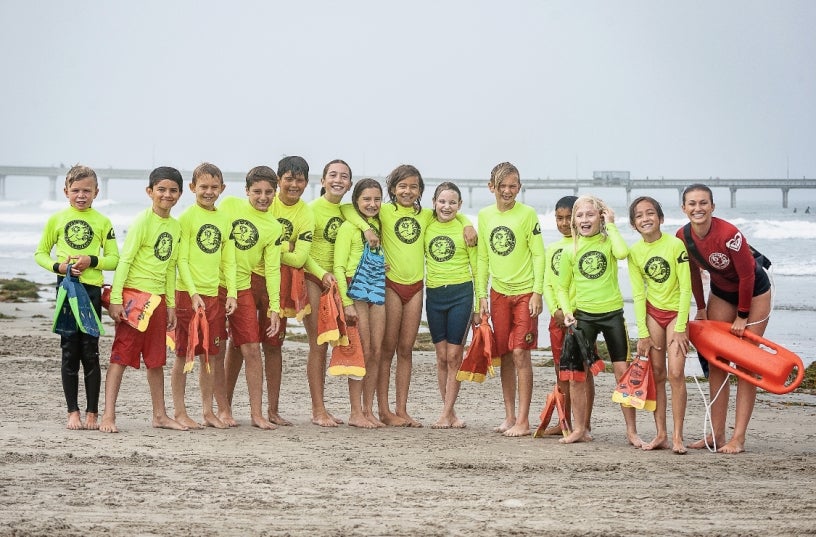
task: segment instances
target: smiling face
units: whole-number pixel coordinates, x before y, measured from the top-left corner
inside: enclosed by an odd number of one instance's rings
[[[190,183],[190,189],[194,194],[196,198],[196,202],[198,206],[206,210],[214,210],[216,201],[225,188],[225,184],[220,179],[209,174],[203,174],[196,178],[195,182]]]
[[[155,182],[152,187],[147,187],[146,191],[153,203],[153,211],[158,215],[165,218],[169,217],[172,207],[174,207],[180,198],[182,192],[179,186],[175,181],[168,179],[162,179]]]
[[[324,176],[321,180],[321,184],[325,190],[324,196],[330,201],[337,204],[351,187],[351,172],[348,166],[342,163],[337,162],[329,165]]]
[[[356,201],[358,211],[365,217],[374,217],[378,215],[381,207],[382,199],[382,193],[380,189],[375,187],[371,187],[363,189]]]
[[[596,235],[600,233],[602,220],[600,211],[592,202],[582,202],[574,208],[573,217],[574,228],[580,236],[588,237]]]
[[[663,218],[661,218],[656,207],[651,201],[644,200],[637,203],[633,212],[633,224],[635,228],[643,237],[647,242],[651,242],[661,236],[660,226],[663,222]]]
[[[303,194],[308,183],[307,177],[300,173],[296,175],[292,171],[288,171],[279,177],[279,191],[278,196],[280,200],[284,205],[291,206],[298,202]]]
[[[252,207],[259,211],[264,212],[268,211],[274,199],[276,189],[271,182],[265,180],[261,180],[254,183],[246,189],[248,200]]]
[[[682,209],[693,225],[706,226],[710,225],[712,216],[715,206],[711,198],[710,193],[704,190],[693,190],[684,192]]]
[[[412,175],[399,180],[394,186],[394,198],[399,205],[405,207],[413,207],[415,203],[419,198],[421,194],[421,188],[418,176]]]
[[[514,172],[510,172],[500,179],[497,184],[489,183],[489,188],[496,198],[497,207],[501,213],[510,209],[514,206],[516,198],[521,188],[520,179],[518,174]]]
[[[556,224],[558,231],[565,237],[570,237],[572,234],[571,224],[572,214],[572,208],[558,208],[555,212]]]
[[[83,211],[91,208],[93,200],[95,199],[99,191],[96,179],[92,177],[87,177],[72,182],[70,185],[64,188],[64,192],[71,206],[79,211]]]
[[[461,200],[458,193],[453,190],[443,190],[439,192],[434,200],[434,209],[436,213],[437,220],[441,222],[448,222],[454,220],[461,205]]]

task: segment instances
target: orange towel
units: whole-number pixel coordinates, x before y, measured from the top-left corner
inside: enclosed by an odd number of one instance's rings
[[[192,371],[195,362],[196,348],[200,342],[204,351],[205,363],[208,373],[210,372],[209,355],[209,327],[204,308],[200,306],[189,322],[186,358],[185,365],[183,371],[185,373]],[[199,330],[202,336],[199,339]]]
[[[329,343],[336,345],[348,345],[347,328],[343,307],[336,282],[334,282],[328,289],[324,289],[319,302],[318,321],[318,331],[317,344]]]
[[[285,265],[281,265],[281,284],[280,288],[281,314],[282,317],[296,318],[298,322],[302,322],[303,318],[311,312],[311,308],[308,302],[308,296],[306,291],[304,274],[302,269],[298,269]]]
[[[353,324],[347,327],[348,344],[344,345],[338,344],[333,347],[330,362],[328,369],[328,373],[333,376],[345,375],[356,380],[360,380],[365,376],[366,372],[364,355],[358,329]]]
[[[481,322],[478,326],[473,326],[473,334],[470,346],[466,355],[457,373],[456,379],[459,381],[472,381],[480,383],[484,381],[487,375],[492,377],[496,375],[493,368],[495,357],[496,347],[493,333],[487,318],[488,317],[483,314]]]

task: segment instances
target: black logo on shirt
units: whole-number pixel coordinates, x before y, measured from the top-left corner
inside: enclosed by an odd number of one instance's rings
[[[235,241],[237,248],[243,251],[249,250],[258,243],[259,235],[257,227],[251,222],[245,219],[238,219],[233,222],[232,237]]]
[[[438,262],[444,262],[449,260],[455,255],[455,246],[454,242],[450,237],[444,236],[436,236],[430,242],[428,248],[429,253],[434,260]]]
[[[608,263],[604,253],[597,251],[588,251],[581,256],[578,263],[579,273],[587,279],[596,279],[602,276],[606,271]]]
[[[169,259],[172,253],[173,247],[173,238],[171,234],[165,231],[159,235],[154,246],[154,256],[161,261],[165,261]]]
[[[64,231],[64,235],[66,242],[72,249],[79,250],[83,250],[89,246],[94,236],[93,230],[89,224],[86,221],[77,219],[69,221],[65,226]]]
[[[662,283],[668,280],[671,272],[669,264],[666,260],[658,256],[654,256],[647,260],[644,269],[645,274],[651,279],[657,283]]]
[[[421,231],[420,225],[415,218],[406,216],[398,219],[394,226],[394,232],[400,241],[406,244],[411,244],[415,242],[419,239]]]
[[[334,244],[336,240],[337,233],[339,228],[342,224],[343,220],[336,216],[329,219],[324,229],[323,234],[324,239],[328,242]]]
[[[558,248],[554,253],[551,260],[551,269],[556,276],[558,276],[560,267],[561,256],[564,248]]]
[[[278,218],[278,221],[281,225],[283,229],[283,233],[282,236],[283,240],[288,242],[291,238],[293,233],[293,226],[292,222],[287,219],[283,218]]]
[[[516,243],[515,235],[509,227],[503,226],[498,226],[492,230],[489,240],[492,251],[498,255],[503,256],[507,256],[514,250]]]
[[[218,251],[221,245],[221,232],[217,227],[211,224],[205,224],[200,227],[196,237],[196,241],[199,249],[208,254],[212,254]]]
[[[312,242],[313,238],[313,232],[310,230],[306,230],[308,231],[305,231],[299,235],[298,240],[300,240],[308,242]]]

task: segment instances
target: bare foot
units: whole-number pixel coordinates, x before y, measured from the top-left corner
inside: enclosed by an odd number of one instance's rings
[[[101,432],[112,433],[118,433],[119,431],[115,424],[115,417],[111,416],[109,418],[107,414],[104,414],[99,429]]]
[[[285,419],[277,412],[268,411],[268,420],[273,423],[279,426],[291,426],[292,424],[291,422]]]
[[[542,432],[540,436],[562,436],[563,432],[560,426],[557,425],[548,427]]]
[[[87,430],[96,430],[99,428],[98,419],[98,413],[87,412],[84,424],[84,428]]]
[[[639,436],[636,432],[627,432],[627,440],[632,446],[636,448],[640,448],[643,446],[643,442]]]
[[[387,426],[400,427],[407,427],[409,424],[409,422],[403,418],[400,417],[395,414],[389,412],[387,413],[381,413],[380,418],[381,422]]]
[[[586,431],[580,431],[576,430],[571,433],[563,438],[559,439],[559,443],[566,444],[588,442],[593,440],[592,436]]]
[[[669,448],[668,439],[664,436],[656,436],[651,442],[647,443],[642,443],[641,449],[645,451],[667,449]]]
[[[454,420],[451,424],[452,429],[453,428],[466,428],[466,423],[458,417],[454,419]]]
[[[344,423],[344,422],[342,419],[335,416],[327,412],[327,413],[336,424],[340,425]]]
[[[175,416],[175,421],[188,429],[202,429],[205,427],[185,414]]]
[[[682,455],[686,455],[687,451],[686,447],[681,438],[681,440],[677,441],[673,441],[672,452],[676,454]]]
[[[251,416],[251,422],[252,426],[256,427],[263,430],[274,430],[278,426],[272,423],[262,416]]]
[[[79,411],[68,412],[66,428],[70,430],[79,430],[83,428],[83,425],[81,420],[81,416]]]
[[[514,426],[504,432],[503,435],[507,437],[519,437],[526,436],[531,434],[529,423],[516,422]]]
[[[494,428],[494,432],[500,433],[504,433],[508,430],[515,425],[516,421],[515,418],[508,418],[498,426]]]
[[[218,419],[229,427],[236,427],[239,425],[230,412],[226,412],[222,411],[217,414]]]
[[[208,415],[205,414],[203,417],[205,427],[211,427],[219,429],[226,429],[230,427],[215,415],[215,414],[211,413]]]
[[[337,427],[338,423],[336,419],[327,412],[317,415],[313,415],[312,420],[311,418],[312,423],[318,425],[322,427]]]
[[[353,414],[349,416],[348,423],[349,426],[367,429],[373,429],[378,427],[370,421],[361,413],[358,414]]]
[[[386,424],[379,420],[372,412],[368,411],[364,411],[364,415],[367,420],[373,424],[378,428],[386,427]]]
[[[189,428],[166,415],[162,415],[164,416],[154,417],[151,425],[155,428],[169,429],[172,430],[187,431]]]
[[[707,449],[714,446],[714,440],[712,436],[708,436],[705,438],[697,441],[691,444],[687,445],[688,448],[693,449]],[[716,441],[716,445],[721,445],[724,443],[724,439]]]
[[[421,428],[423,427],[422,423],[416,420],[407,414],[401,414],[399,413],[396,415],[402,419],[407,421],[407,426],[411,428]]]
[[[438,421],[431,425],[432,429],[450,429],[452,426],[452,421],[447,417],[441,417]]]
[[[732,454],[736,454],[741,453],[745,451],[744,444],[733,439],[721,447],[717,449],[717,453]]]

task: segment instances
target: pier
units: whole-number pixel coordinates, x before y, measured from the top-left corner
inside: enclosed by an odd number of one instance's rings
[[[580,190],[586,192],[599,188],[622,188],[626,190],[627,206],[631,201],[633,191],[648,191],[656,189],[676,189],[680,202],[683,189],[693,183],[702,183],[712,188],[728,188],[730,192],[730,207],[735,209],[737,202],[737,192],[741,189],[772,189],[781,191],[782,208],[788,209],[789,192],[794,189],[816,189],[816,179],[750,179],[699,178],[611,179],[607,178],[581,179],[522,179],[521,201],[524,202],[527,191],[544,189],[559,190],[570,190],[577,196]],[[57,199],[57,193],[61,190],[68,167],[46,167],[0,166],[0,200],[6,199],[6,181],[17,180],[23,181],[31,177],[48,178],[49,186],[47,197],[51,200]],[[133,169],[94,168],[98,176],[101,199],[107,198],[110,180],[138,180],[146,183],[151,170]],[[458,179],[425,177],[426,191],[444,181],[454,181],[462,190],[468,189],[468,200],[473,200],[473,189],[487,189],[488,179]],[[223,172],[225,182],[244,182],[246,172]],[[320,175],[312,174],[308,180],[314,198],[320,187]],[[182,175],[187,181],[192,175],[192,170],[181,170]]]

